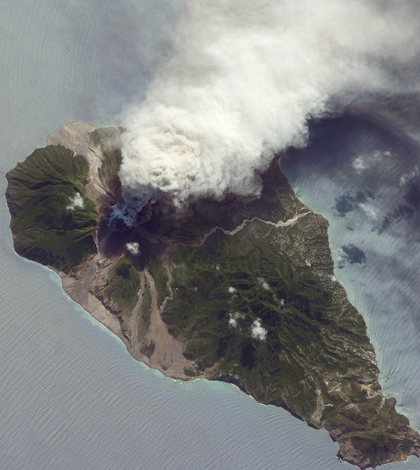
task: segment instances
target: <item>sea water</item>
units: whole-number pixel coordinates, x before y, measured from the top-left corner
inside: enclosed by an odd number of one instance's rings
[[[8,226],[10,220],[4,198],[0,202],[0,247],[2,256],[0,289],[1,311],[0,346],[0,469],[28,469],[226,469],[337,470],[354,467],[336,460],[337,445],[331,441],[327,431],[315,431],[280,408],[261,405],[231,385],[200,380],[187,383],[172,380],[132,359],[121,342],[64,294],[58,276],[38,264],[24,260],[14,253]],[[168,32],[180,2],[171,1],[45,0],[31,3],[23,0],[3,0],[0,12],[2,39],[0,46],[1,67],[0,108],[0,172],[4,174],[39,146],[44,146],[47,133],[72,120],[85,120],[96,126],[118,124],[118,115],[125,104],[143,93],[157,63],[166,52]],[[336,274],[345,284],[351,299],[365,316],[380,362],[385,393],[397,396],[400,408],[418,425],[419,380],[415,320],[415,296],[398,278],[386,277],[392,288],[392,302],[385,300],[379,261],[370,254],[375,250],[391,257],[397,249],[390,241],[376,248],[365,232],[366,267],[348,264]],[[321,195],[312,192],[314,182],[300,177],[291,170],[293,184],[298,185],[305,200],[313,198],[317,209],[329,214],[332,204],[321,202],[334,197],[335,183],[325,179],[325,186],[333,188]],[[335,259],[343,221],[333,217],[330,232]],[[387,469],[419,469],[419,460],[412,458],[405,464],[390,464]],[[372,269],[373,276],[359,277],[362,269]],[[0,192],[5,193],[6,181],[2,177]],[[409,249],[403,264],[410,266]],[[362,240],[350,238],[346,242],[360,244]]]

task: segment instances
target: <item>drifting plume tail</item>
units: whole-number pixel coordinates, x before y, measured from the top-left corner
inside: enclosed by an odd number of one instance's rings
[[[149,88],[144,102],[127,110],[124,123],[128,131],[123,136],[123,160],[120,177],[128,205],[141,207],[148,200],[168,197],[181,209],[189,201],[201,197],[221,198],[228,193],[257,196],[261,191],[259,175],[270,163],[274,154],[290,146],[303,146],[307,140],[307,119],[320,117],[366,93],[390,91],[403,88],[404,78],[420,49],[420,9],[410,2],[402,0],[188,0],[172,37],[172,51]]]

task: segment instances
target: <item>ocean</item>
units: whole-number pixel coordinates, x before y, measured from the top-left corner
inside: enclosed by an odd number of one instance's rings
[[[202,380],[187,383],[172,380],[132,359],[123,344],[64,294],[57,275],[35,263],[24,260],[14,253],[9,228],[10,219],[4,198],[0,198],[0,228],[1,269],[0,388],[0,468],[7,470],[165,469],[340,470],[353,467],[336,459],[337,448],[326,431],[316,431],[281,409],[259,404],[232,385]],[[0,171],[3,175],[38,147],[44,146],[47,135],[56,128],[73,120],[84,120],[96,126],[118,124],[118,117],[125,104],[142,96],[158,62],[164,57],[171,25],[180,1],[122,0],[118,3],[108,0],[41,0],[32,3],[22,0],[2,0],[0,19],[3,40],[0,44],[1,70],[0,105]],[[330,220],[331,244],[339,278],[346,287],[349,297],[366,319],[370,336],[377,352],[385,394],[397,397],[399,411],[406,413],[415,427],[420,428],[420,403],[418,281],[418,251],[415,231],[409,238],[402,224],[415,224],[416,214],[407,221],[400,219],[380,235],[371,229],[382,221],[380,214],[374,223],[369,217],[369,210],[385,210],[382,201],[395,195],[384,180],[372,189],[374,198],[367,195],[368,175],[362,190],[353,182],[361,180],[347,171],[361,151],[375,163],[374,151],[399,153],[404,162],[404,172],[394,176],[398,186],[401,177],[415,170],[415,151],[409,158],[396,143],[379,144],[381,136],[372,135],[350,150],[336,173],[326,171],[329,149],[318,160],[322,142],[284,163],[286,171],[302,199]],[[340,216],[335,209],[336,197],[365,191],[367,203]],[[366,260],[358,263],[340,247],[354,245],[364,253]],[[420,469],[419,459],[411,458],[407,463],[389,464],[385,469]],[[1,178],[1,194],[6,190],[6,180]]]

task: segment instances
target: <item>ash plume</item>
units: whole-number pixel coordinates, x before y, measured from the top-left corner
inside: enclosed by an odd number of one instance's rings
[[[221,199],[228,193],[244,196],[258,196],[261,190],[260,173],[266,170],[275,154],[291,146],[304,146],[308,137],[307,123],[309,119],[322,117],[331,112],[337,112],[356,98],[374,93],[386,93],[416,87],[417,64],[420,47],[420,7],[409,1],[325,0],[187,0],[172,35],[171,50],[149,87],[144,101],[127,109],[124,116],[123,160],[120,175],[125,200],[135,213],[148,201],[167,197],[181,210],[191,201],[203,197]]]

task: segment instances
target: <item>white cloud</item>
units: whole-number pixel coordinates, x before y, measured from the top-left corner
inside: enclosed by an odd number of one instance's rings
[[[238,320],[246,318],[244,317],[246,316],[242,313],[238,312],[232,312],[230,313],[229,314],[229,319],[228,321],[229,325],[236,328],[238,325]]]
[[[366,167],[365,163],[364,162],[362,154],[355,159],[353,160],[352,165],[355,170],[359,173],[361,173]]]
[[[257,278],[257,279],[259,283],[263,288],[263,289],[268,290],[270,290],[270,286],[269,285],[263,277],[261,277]]]
[[[392,157],[392,153],[389,151],[385,151],[381,152],[381,151],[376,150],[369,154],[360,155],[352,161],[352,165],[358,174],[362,173],[365,170],[374,166],[382,163],[385,157],[386,158]]]
[[[420,170],[418,166],[416,165],[414,169],[410,172],[408,172],[401,176],[399,180],[399,186],[402,187],[406,185],[410,180],[414,178],[420,174]]]
[[[125,245],[128,251],[134,255],[137,255],[139,252],[139,243],[135,242],[130,242]]]
[[[359,206],[367,215],[370,218],[374,220],[376,220],[378,219],[380,214],[379,213],[378,209],[377,209],[371,204],[364,203],[360,203]]]
[[[166,194],[179,206],[190,199],[205,196],[220,198],[228,191],[241,195],[258,195],[262,188],[258,173],[267,169],[275,153],[292,145],[304,146],[307,138],[307,120],[338,109],[365,93],[404,89],[398,80],[418,76],[413,73],[395,73],[401,66],[408,66],[419,51],[420,10],[415,3],[403,0],[397,2],[369,0],[190,0],[185,4],[172,37],[171,49],[149,87],[144,102],[126,109],[124,123],[128,131],[123,134],[123,161],[120,172],[125,198],[138,208],[147,200]]]
[[[254,321],[251,328],[251,335],[252,337],[261,341],[265,341],[268,330],[263,327],[262,326],[261,319],[257,318],[259,319],[254,320]]]
[[[82,197],[80,193],[76,192],[73,198],[70,198],[70,204],[66,207],[66,211],[67,210],[75,211],[78,208],[83,209],[84,207],[84,202]]]

